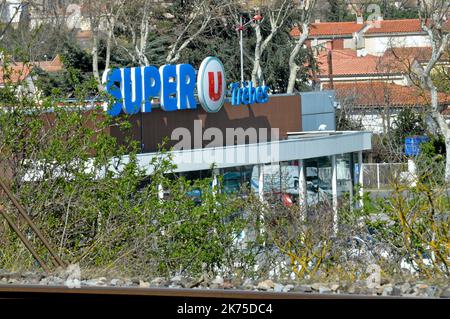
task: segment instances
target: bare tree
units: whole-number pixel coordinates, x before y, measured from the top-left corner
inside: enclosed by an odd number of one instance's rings
[[[219,18],[223,5],[210,0],[194,0],[191,5],[186,5],[187,12],[184,14],[187,18],[185,22],[182,25],[181,30],[176,30],[178,34],[174,43],[170,46],[169,51],[166,57],[166,63],[175,63],[180,59],[182,51],[193,41],[204,32],[213,19]]]
[[[432,77],[432,72],[441,57],[448,48],[449,42],[449,33],[447,15],[450,9],[450,4],[448,0],[418,0],[418,10],[421,23],[421,27],[428,35],[431,46],[431,56],[424,67],[416,60],[412,66],[412,70],[419,79],[422,88],[430,91],[431,97],[431,105],[430,114],[439,129],[445,140],[446,148],[446,158],[445,181],[450,183],[450,130],[442,113],[444,107],[438,103],[438,92],[436,86],[433,82]]]
[[[293,1],[289,0],[284,0],[280,1],[269,1],[269,3],[261,9],[263,16],[263,20],[257,20],[255,18],[253,25],[255,29],[256,41],[254,52],[253,67],[251,76],[252,78],[252,82],[256,84],[263,81],[263,73],[261,63],[261,56],[273,38],[291,15],[293,7]],[[268,35],[264,38],[262,34],[261,25],[264,19],[268,19],[270,23],[270,30]]]
[[[147,0],[143,1],[126,1],[119,15],[120,24],[125,31],[131,35],[130,43],[120,43],[116,37],[114,37],[116,45],[125,51],[129,55],[133,62],[143,66],[149,65],[149,61],[146,55],[146,51],[148,43],[148,40],[151,29],[151,23],[152,9],[156,9],[156,4],[154,4],[152,0]]]
[[[296,63],[296,59],[300,52],[300,50],[309,36],[310,22],[312,14],[316,4],[316,0],[300,0],[300,3],[298,7],[300,18],[299,25],[300,33],[299,37],[296,41],[294,47],[291,52],[289,58],[289,69],[290,69],[288,82],[287,93],[293,93],[297,77],[297,74],[301,67]]]
[[[6,18],[6,21],[1,21],[0,37],[0,41],[2,41],[5,34],[11,26],[16,18],[20,13],[22,9],[23,8],[29,4],[27,1],[25,1],[17,5],[14,9],[12,13],[9,12],[9,8],[10,4],[6,0],[2,0],[0,3],[0,16],[4,13],[9,13],[9,16],[5,15],[4,17],[2,16],[1,19]]]
[[[96,79],[99,90],[103,90],[103,86],[101,83],[101,78],[99,70],[99,51],[100,37],[103,30],[106,29],[106,46],[105,69],[109,68],[111,49],[111,40],[113,36],[115,24],[117,20],[117,17],[124,3],[124,0],[117,0],[111,1],[101,0],[103,1],[95,0],[84,0],[83,5],[86,9],[93,39],[92,50],[92,67],[94,78]]]
[[[105,70],[109,68],[110,64],[111,54],[111,50],[112,40],[114,36],[114,30],[120,13],[125,3],[125,0],[117,0],[113,1],[107,1],[105,8],[106,8],[106,26],[107,30],[106,43]]]
[[[156,31],[156,25],[161,22],[161,17],[164,16],[174,22],[169,24],[168,31],[162,26],[159,32],[164,33],[171,33],[177,35],[169,49],[165,60],[168,63],[175,63],[180,59],[182,51],[187,47],[199,36],[205,31],[212,21],[220,16],[220,12],[222,5],[216,1],[210,0],[197,0],[182,4],[183,8],[183,14],[179,18],[174,16],[170,12],[165,12],[165,7],[153,0],[138,1],[138,0],[131,1],[126,1],[118,18],[120,27],[130,36],[129,41],[119,41],[118,37],[113,36],[116,45],[125,51],[130,58],[136,63],[140,65],[149,65],[150,63],[147,52],[149,41],[149,37],[152,31]]]

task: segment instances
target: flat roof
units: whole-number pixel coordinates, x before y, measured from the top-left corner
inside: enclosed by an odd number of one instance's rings
[[[289,161],[335,155],[366,150],[371,150],[371,139],[372,133],[365,131],[320,131],[316,132],[303,132],[295,133],[294,131],[288,139],[269,142],[194,149],[184,150],[175,150],[166,153],[171,156],[174,164],[178,167],[173,172],[184,172],[211,169],[214,165],[214,168],[225,168],[248,165],[266,164],[284,161]],[[153,153],[145,153],[136,155],[140,167],[146,170],[149,175],[153,172],[153,168],[151,164],[152,159],[162,155],[155,152]],[[122,164],[126,164],[129,159],[127,155],[121,158]]]
[[[151,163],[153,159],[163,156],[171,156],[173,164],[177,166],[172,172],[185,172],[203,170],[214,168],[225,168],[249,165],[268,164],[279,162],[322,157],[366,150],[370,150],[372,133],[367,131],[319,131],[315,132],[292,132],[288,139],[270,142],[237,145],[172,151],[162,154],[158,152],[137,154],[138,165],[149,175],[154,171]],[[33,181],[42,178],[43,170],[39,168],[29,170],[22,181]],[[129,162],[129,155],[110,160],[118,172]],[[102,178],[104,171],[97,172],[96,178]],[[85,172],[91,172],[92,167],[88,164]],[[63,178],[71,178],[64,174]],[[37,163],[40,168],[42,163]]]

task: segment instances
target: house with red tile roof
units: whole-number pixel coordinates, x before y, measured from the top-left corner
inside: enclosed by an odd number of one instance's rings
[[[368,27],[364,32],[364,48],[368,53],[376,55],[383,55],[385,51],[390,48],[425,47],[429,47],[430,45],[428,35],[422,30],[420,20],[418,19],[400,19],[396,20],[382,20],[367,23]],[[450,25],[448,21],[445,26],[450,29]]]
[[[393,55],[384,55],[380,57],[368,54],[363,56],[358,55],[357,51],[349,49],[334,50],[323,49],[316,55],[316,60],[318,68],[315,74],[315,83],[320,85],[321,89],[326,84],[331,82],[336,83],[362,82],[373,81],[387,81],[402,85],[406,85],[409,83],[408,78],[405,74],[405,67]]]
[[[31,62],[34,66],[38,67],[44,71],[50,73],[62,71],[63,67],[63,64],[61,58],[59,54],[58,54],[50,61],[41,61]]]
[[[381,18],[375,21],[369,21],[363,22],[361,18],[354,22],[323,22],[317,21],[311,24],[307,45],[314,47],[320,46],[337,49],[344,49],[363,50],[363,54],[370,54],[379,56],[383,55],[386,50],[392,47],[429,47],[430,45],[427,34],[421,29],[420,19],[408,19],[384,20]],[[300,35],[301,31],[298,27],[294,27],[290,32],[291,37],[296,38]],[[450,30],[450,21],[447,21],[446,26]]]
[[[360,20],[352,22],[322,22],[318,19],[310,25],[310,30],[307,45],[313,47],[332,47],[338,49],[354,49],[358,46],[357,39],[358,39],[357,35],[361,33],[367,26]],[[296,38],[300,37],[301,31],[298,26],[295,26],[290,32],[291,37]]]
[[[372,81],[391,82],[400,85],[411,85],[410,77],[412,65],[416,61],[422,65],[426,64],[431,55],[431,48],[414,47],[408,48],[393,48],[389,49],[381,56],[372,55],[370,54],[360,55],[357,51],[349,49],[323,49],[319,50],[316,56],[317,70],[314,75],[316,84],[324,85],[331,82],[336,83],[363,82]],[[450,62],[447,52],[441,58],[437,65],[444,67],[450,67]]]
[[[426,63],[431,54],[431,48],[408,48],[392,48],[388,50],[381,56],[377,56],[369,54],[359,55],[357,51],[349,49],[337,50],[321,49],[315,58],[319,67],[315,74],[315,82],[320,84],[320,89],[335,89],[337,100],[354,121],[360,124],[365,128],[376,133],[385,133],[392,124],[400,111],[406,107],[412,108],[417,111],[424,111],[430,104],[430,94],[416,87],[410,78],[410,67],[416,61],[422,64]],[[446,111],[450,104],[450,94],[439,93],[438,99],[441,109]],[[444,54],[439,63],[440,66],[450,66],[448,55]]]
[[[406,107],[418,112],[423,112],[428,108],[431,102],[431,98],[430,93],[414,85],[403,86],[390,82],[368,81],[362,82],[334,83],[333,87],[341,109],[348,114],[351,119],[366,129],[376,133],[386,133],[388,128],[392,126],[400,111]],[[443,114],[447,114],[447,121],[450,125],[450,94],[442,93],[438,93],[438,100],[439,105],[443,110]],[[324,89],[330,89],[332,84],[328,83],[324,85]]]
[[[18,92],[27,92],[36,93],[36,88],[34,84],[34,78],[32,75],[32,70],[37,67],[46,72],[52,73],[61,71],[63,68],[63,64],[59,55],[57,55],[50,61],[38,61],[26,63],[22,62],[12,62],[5,65],[0,61],[0,88],[10,85],[18,86],[17,87]]]
[[[14,63],[7,66],[0,66],[0,87],[4,87],[6,85],[10,83],[15,84],[25,81],[30,75],[31,71],[31,67],[22,63]]]

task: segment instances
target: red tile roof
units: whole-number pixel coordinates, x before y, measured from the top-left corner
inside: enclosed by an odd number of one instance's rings
[[[393,106],[425,106],[430,105],[430,96],[429,92],[425,92],[414,86],[403,86],[392,83],[380,82],[354,82],[350,83],[334,83],[334,89],[336,92],[337,99],[344,103],[351,105],[362,107],[375,107],[388,105]],[[450,104],[450,94],[438,93],[438,99],[440,104]],[[331,85],[329,83],[324,84],[324,88],[329,89]]]
[[[366,31],[365,30],[365,34],[371,35],[372,34],[379,34],[402,33],[422,33],[423,31],[421,27],[420,19],[398,19],[396,20],[385,20],[373,22],[368,22],[368,24],[372,26]],[[447,21],[446,28],[449,29],[450,27],[450,21]]]
[[[384,54],[386,56],[391,56],[401,61],[411,61],[415,59],[420,62],[428,61],[431,57],[432,51],[431,47],[402,47],[398,48],[388,48]],[[444,52],[440,60],[445,61],[449,61],[449,56],[448,52]]]
[[[355,22],[328,22],[312,23],[309,37],[312,38],[320,36],[351,36],[352,34],[361,30],[367,26],[371,26],[364,33],[368,35],[377,34],[406,33],[423,33],[419,19],[398,19],[396,20],[366,21],[364,24],[358,24]],[[298,27],[294,27],[290,32],[291,37],[298,37],[301,32]],[[447,21],[446,28],[450,30],[450,21]]]
[[[63,68],[63,64],[59,55],[56,55],[54,59],[51,61],[39,61],[32,63],[36,66],[37,66],[43,70],[50,73],[54,72],[58,72],[62,70]]]
[[[6,67],[2,65],[0,67],[0,85],[4,85],[6,83],[11,84],[15,84],[20,82],[26,79],[29,75],[31,71],[30,67],[21,63],[17,63],[15,64],[11,64]]]
[[[358,24],[355,22],[322,22],[318,23],[313,23],[311,24],[309,37],[326,36],[352,36],[356,32],[360,31],[364,26],[363,24]],[[291,37],[299,37],[301,32],[299,27],[294,27],[290,32]]]
[[[0,67],[0,85],[4,85],[6,82],[15,84],[24,80],[29,76],[32,69],[36,66],[49,73],[61,71],[63,69],[63,65],[60,56],[56,55],[52,61],[39,61],[27,63],[19,62],[14,62],[10,64],[6,67],[2,65]]]
[[[364,75],[395,74],[400,72],[399,65],[391,57],[368,55],[358,57],[356,51],[351,49],[343,49],[339,50],[335,49],[331,50],[332,58],[332,75],[337,76]],[[322,50],[318,55],[316,60],[319,66],[319,71],[318,73],[319,77],[328,77],[329,73],[328,62],[328,50]]]
[[[386,20],[371,22],[367,23],[372,26],[364,33],[368,34],[389,33],[416,33],[423,32],[421,28],[420,21],[419,19],[399,19],[397,20]]]

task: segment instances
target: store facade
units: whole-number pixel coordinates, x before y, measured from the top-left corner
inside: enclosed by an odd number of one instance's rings
[[[335,125],[330,125],[330,115],[328,110],[326,123],[313,130],[314,126],[321,123],[321,112],[323,101],[334,99],[334,93],[327,94],[311,92],[306,95],[270,95],[270,89],[265,84],[254,87],[252,82],[227,84],[224,67],[217,58],[208,57],[203,61],[198,71],[189,65],[150,67],[122,69],[105,72],[104,79],[108,92],[120,101],[104,108],[110,115],[117,116],[127,112],[132,129],[127,133],[113,127],[109,132],[122,144],[130,138],[139,142],[142,151],[138,156],[139,164],[151,174],[151,159],[158,155],[158,146],[163,140],[167,141],[166,147],[172,148],[170,154],[176,167],[174,173],[194,179],[213,176],[215,181],[221,175],[223,191],[234,192],[247,185],[263,199],[270,194],[285,194],[306,206],[328,199],[335,209],[346,193],[350,198],[360,175],[356,168],[361,167],[363,150],[371,150],[371,132],[323,130],[328,126],[334,129]],[[308,132],[303,131],[302,122],[308,124]],[[305,115],[301,109],[304,103]]]

